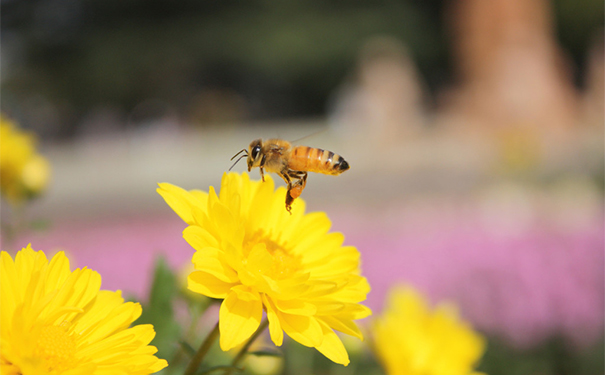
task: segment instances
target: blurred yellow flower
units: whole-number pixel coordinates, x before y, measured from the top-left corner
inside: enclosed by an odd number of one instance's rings
[[[0,189],[3,197],[9,202],[16,204],[20,203],[43,192],[47,185],[50,177],[50,166],[47,160],[37,153],[35,148],[36,142],[35,137],[31,134],[24,132],[17,128],[15,124],[4,116],[0,114]]]
[[[531,170],[537,167],[542,160],[544,151],[542,141],[536,131],[528,124],[510,124],[512,125],[498,131],[495,138],[497,142],[500,159],[498,161],[497,167],[505,172],[523,172]]]
[[[271,339],[278,347],[283,343],[283,331],[302,345],[314,347],[332,361],[345,365],[349,363],[348,354],[335,330],[364,339],[354,320],[363,318],[371,314],[370,309],[358,303],[364,300],[370,289],[366,279],[359,274],[359,252],[352,246],[342,246],[345,237],[339,233],[329,233],[331,222],[323,212],[306,214],[304,201],[299,199],[289,215],[283,203],[286,190],[282,187],[275,191],[273,181],[270,177],[264,182],[250,180],[247,174],[224,174],[219,196],[211,186],[209,193],[198,191],[186,191],[174,185],[162,183],[158,191],[174,211],[189,225],[182,235],[196,251],[192,259],[196,270],[189,275],[189,289],[209,297],[223,299],[219,314],[220,346],[225,351],[244,343],[259,327],[264,310],[267,314]]]
[[[410,287],[396,287],[390,293],[385,311],[374,321],[373,328],[374,349],[385,370],[388,375],[459,375],[476,374],[473,369],[485,350],[485,340],[466,323],[460,319],[455,306],[444,303],[437,306],[434,311],[430,311],[427,303],[421,295]]]
[[[35,252],[30,245],[17,253],[15,260],[6,252],[2,250],[0,260],[0,303],[0,374],[40,375],[51,374],[149,374],[158,371],[167,366],[166,361],[155,357],[156,348],[148,345],[155,335],[152,325],[139,325],[129,328],[130,324],[138,318],[142,312],[139,303],[124,302],[120,292],[100,290],[101,276],[96,272],[85,268],[71,271],[68,259],[63,252],[57,253],[49,262],[42,251]]]

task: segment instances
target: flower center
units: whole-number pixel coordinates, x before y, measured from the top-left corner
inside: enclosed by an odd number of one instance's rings
[[[62,325],[57,326],[53,325],[42,327],[34,353],[37,358],[41,358],[49,372],[53,372],[60,373],[66,370],[73,368],[75,364],[75,358],[77,343],[77,334],[68,334],[66,326]]]
[[[275,280],[280,280],[289,277],[301,269],[301,261],[300,257],[291,253],[286,245],[275,241],[261,229],[251,235],[246,235],[244,242],[244,255],[248,257],[248,266],[252,266],[256,271]],[[258,247],[257,244],[265,244],[264,249]]]
[[[300,269],[300,261],[299,257],[293,256],[286,251],[282,249],[275,249],[274,251],[270,252],[273,256],[273,261],[271,265],[271,269],[268,271],[268,275],[274,279],[282,279],[287,277],[293,274]]]

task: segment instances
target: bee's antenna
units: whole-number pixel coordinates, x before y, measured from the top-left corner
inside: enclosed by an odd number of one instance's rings
[[[246,152],[242,155],[241,155],[229,169],[229,171],[243,158],[247,157],[248,155],[247,150],[243,149],[245,150],[243,150],[239,152],[233,157],[230,159],[232,160],[236,157],[243,152]]]
[[[236,157],[243,152],[245,152],[247,156],[247,150],[245,149],[243,149],[240,151],[231,158],[230,160],[232,160]]]

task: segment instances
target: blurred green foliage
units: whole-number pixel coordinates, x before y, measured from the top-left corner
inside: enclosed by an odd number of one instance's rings
[[[25,0],[2,2],[3,67],[5,72],[2,83],[3,110],[11,109],[34,96],[41,95],[63,111],[74,123],[90,110],[103,106],[127,113],[148,98],[161,100],[185,114],[197,105],[196,92],[218,89],[241,96],[248,103],[246,115],[251,119],[318,115],[324,113],[326,104],[337,86],[354,70],[357,52],[367,38],[378,35],[389,35],[399,39],[408,47],[429,87],[433,89],[441,87],[451,79],[448,29],[444,25],[446,0],[390,0],[353,1],[333,0],[229,0],[225,1],[163,0]],[[577,76],[581,76],[587,47],[603,23],[603,2],[599,0],[553,0],[559,39],[578,65]]]
[[[180,325],[175,318],[174,307],[176,299],[178,295],[178,286],[174,275],[163,257],[159,257],[156,261],[153,279],[148,301],[147,303],[143,304],[143,312],[135,324],[152,324],[156,332],[156,336],[152,342],[158,349],[158,356],[169,361],[173,358],[178,347],[178,343],[182,333]]]
[[[199,89],[225,88],[233,90],[253,104],[251,118],[317,114],[323,112],[327,97],[354,67],[355,57],[361,44],[369,36],[387,34],[404,40],[429,78],[438,77],[445,51],[439,32],[440,19],[435,17],[438,2],[376,1],[288,1],[270,0],[213,2],[209,1],[84,0],[67,3],[46,0],[9,3],[3,6],[2,27],[10,32],[4,37],[22,45],[22,65],[5,78],[3,88],[11,102],[37,91],[57,101],[66,100],[78,113],[102,104],[129,110],[146,98],[158,98],[181,108],[186,107]],[[56,11],[63,17],[42,16],[39,12],[45,5],[63,8]]]
[[[577,83],[582,84],[583,70],[588,49],[591,47],[591,44],[599,42],[596,38],[600,37],[602,42],[605,8],[605,2],[601,0],[582,0],[578,1],[570,0],[553,0],[556,22],[557,24],[556,29],[559,40],[565,50],[576,63],[577,67],[575,73]]]
[[[603,374],[605,370],[604,359],[604,348],[602,340],[591,347],[583,348],[573,348],[568,340],[555,336],[536,347],[525,349],[517,348],[498,339],[493,337],[489,339],[488,349],[478,370],[490,375],[514,375],[533,374],[556,375],[596,375]]]

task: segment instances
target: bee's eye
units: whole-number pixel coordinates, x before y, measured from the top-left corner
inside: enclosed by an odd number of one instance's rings
[[[251,151],[251,156],[253,160],[256,159],[261,149],[260,146],[255,146]]]

